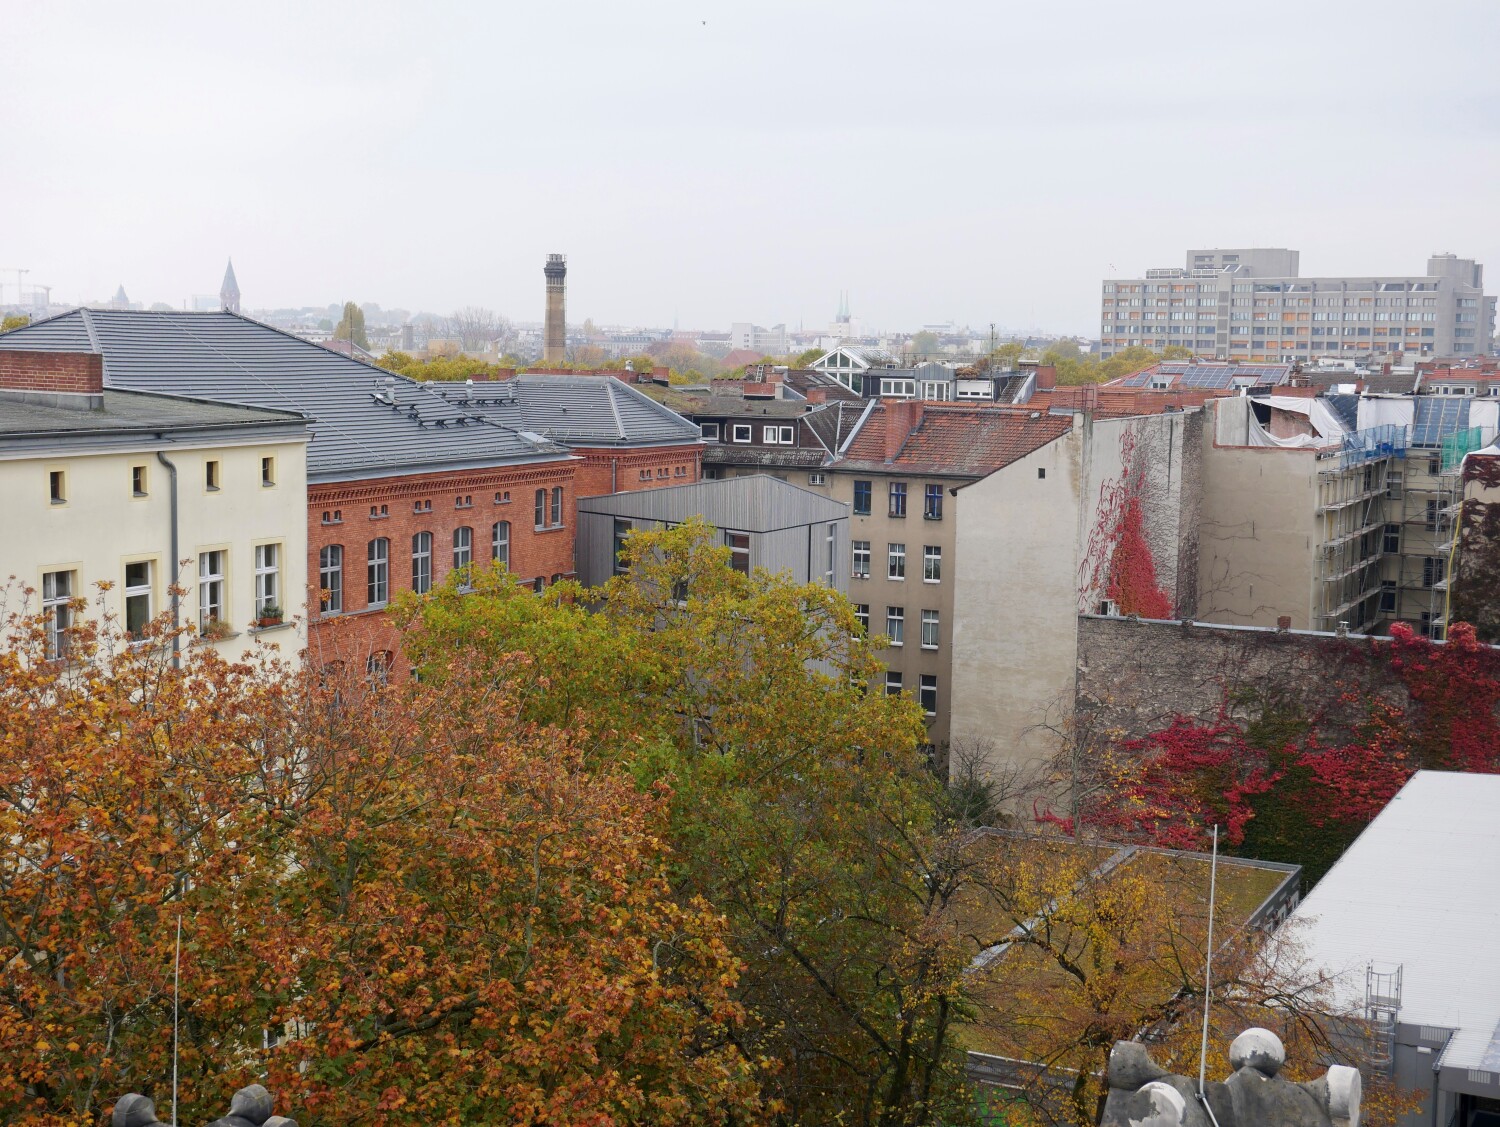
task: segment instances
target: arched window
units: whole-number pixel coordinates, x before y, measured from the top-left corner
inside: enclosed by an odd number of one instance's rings
[[[510,521],[501,521],[494,524],[492,530],[492,557],[495,562],[504,566],[508,569],[510,564]]]
[[[367,558],[367,602],[372,607],[384,606],[389,600],[389,539],[381,537],[371,540],[368,545]]]
[[[337,613],[342,611],[343,565],[343,549],[341,545],[329,545],[320,549],[319,558],[320,609],[322,613]]]
[[[431,532],[419,532],[412,537],[412,590],[419,594],[425,594],[431,589],[432,579],[432,552],[433,540]]]

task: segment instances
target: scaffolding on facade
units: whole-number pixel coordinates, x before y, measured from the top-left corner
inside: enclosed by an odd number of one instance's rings
[[[1406,531],[1419,539],[1404,546],[1399,584],[1414,595],[1412,605],[1418,609],[1418,628],[1421,634],[1439,640],[1446,636],[1450,569],[1462,502],[1461,472],[1465,456],[1483,446],[1482,431],[1480,427],[1467,427],[1434,434],[1421,452],[1426,456],[1426,478],[1409,482],[1401,518]]]
[[[1319,538],[1317,553],[1319,628],[1332,631],[1345,627],[1359,630],[1373,622],[1378,613],[1378,599],[1381,592],[1380,571],[1388,489],[1387,480],[1392,459],[1406,456],[1406,428],[1386,425],[1346,434],[1336,455],[1325,458],[1317,473]]]

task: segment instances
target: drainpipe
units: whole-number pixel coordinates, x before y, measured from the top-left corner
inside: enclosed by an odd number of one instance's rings
[[[172,585],[176,586],[177,570],[180,566],[179,553],[178,480],[177,467],[158,449],[156,456],[159,462],[167,468],[169,475],[171,571]],[[174,668],[180,668],[180,639],[181,617],[180,594],[174,591],[171,596],[173,618],[172,659]]]

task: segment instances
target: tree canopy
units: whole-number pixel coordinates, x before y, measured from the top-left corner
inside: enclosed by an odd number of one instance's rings
[[[369,343],[365,325],[365,314],[357,303],[350,301],[345,303],[340,320],[333,330],[333,339],[348,341],[363,349],[368,349]]]

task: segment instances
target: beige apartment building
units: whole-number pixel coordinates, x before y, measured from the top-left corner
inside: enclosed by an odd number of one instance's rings
[[[870,634],[888,639],[880,656],[887,665],[886,692],[907,694],[920,703],[928,718],[929,739],[940,759],[947,754],[955,707],[955,592],[958,573],[966,565],[959,555],[955,493],[1069,431],[1073,418],[998,408],[884,400],[874,404],[825,471],[824,492],[851,507],[848,595]]]
[[[259,643],[295,658],[305,641],[307,531],[305,469],[309,427],[303,415],[187,398],[103,389],[100,354],[0,350],[0,486],[8,499],[0,545],[0,577],[11,577],[6,601],[15,610],[28,587],[30,608],[49,617],[49,647],[59,656],[67,651],[69,626],[78,613],[112,615],[130,635],[175,604],[169,589],[175,582],[186,591],[175,605],[179,620],[227,657],[237,658]],[[87,611],[76,610],[78,598],[87,599]]]
[[[1208,404],[1214,421],[1205,450],[1199,617],[1206,622],[1275,627],[1284,617],[1294,629],[1380,633],[1401,620],[1428,637],[1445,636],[1447,575],[1461,491],[1459,476],[1464,455],[1494,438],[1500,404],[1461,396],[1391,396],[1345,397],[1354,416],[1337,420],[1327,406],[1339,396],[1316,400],[1270,397],[1220,399]]]
[[[1079,666],[1078,615],[1123,612],[1114,602],[1130,541],[1148,545],[1154,562],[1154,600],[1165,617],[1195,617],[1203,412],[1191,409],[1136,417],[1097,418],[1083,413],[1063,420],[1064,428],[988,475],[956,490],[956,553],[952,741],[978,757],[992,776],[1035,772],[1061,749],[1061,731],[1072,711]]]
[[[1102,283],[1100,335],[1105,358],[1130,347],[1184,346],[1201,356],[1267,362],[1398,352],[1430,356],[1471,356],[1488,352],[1495,332],[1496,298],[1484,293],[1482,264],[1447,253],[1431,255],[1423,274],[1346,277],[1301,277],[1298,251],[1279,248],[1189,249],[1184,266],[1150,269],[1142,278],[1110,279]]]

